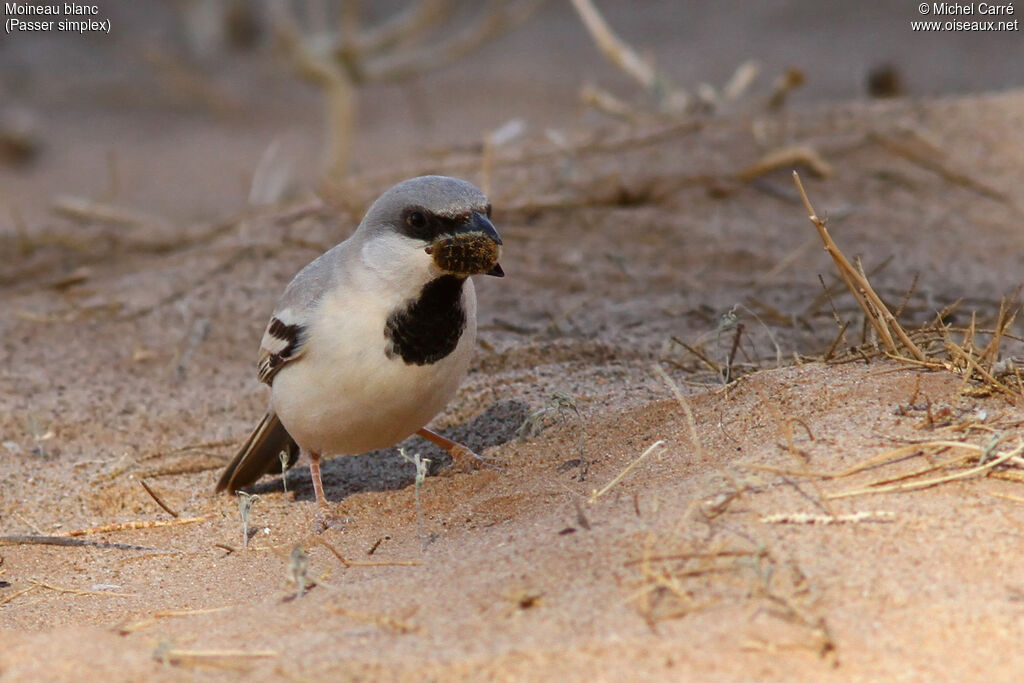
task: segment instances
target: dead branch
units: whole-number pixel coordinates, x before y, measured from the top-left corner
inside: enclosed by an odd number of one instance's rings
[[[500,0],[490,0],[477,15],[470,26],[446,40],[440,40],[426,48],[412,52],[390,54],[376,61],[365,64],[361,71],[362,82],[392,82],[408,80],[449,65],[476,51],[491,40],[525,23],[545,0],[521,0],[517,2],[504,2]]]
[[[473,4],[448,0],[421,0],[375,28],[361,29],[352,4],[344,4],[340,10],[342,18],[337,29],[326,26],[326,17],[320,17],[320,25],[301,30],[290,5],[280,2],[270,4],[271,21],[280,44],[298,74],[321,88],[325,96],[325,130],[327,176],[334,181],[342,180],[347,174],[355,123],[358,87],[367,83],[406,81],[458,61],[496,37],[525,23],[545,0],[488,1],[478,10],[465,28],[435,35],[437,26],[448,27],[455,23],[457,10]]]
[[[376,54],[390,50],[412,41],[416,37],[422,35],[442,22],[451,18],[454,6],[451,0],[419,0],[377,26],[364,29],[361,33],[357,31],[352,32],[351,39],[354,43],[353,50],[356,54]]]
[[[644,60],[624,41],[614,33],[603,17],[590,0],[571,0],[584,25],[602,53],[610,62],[639,83],[648,92],[663,92],[665,97],[664,108],[669,111],[684,111],[692,99],[684,92],[672,86],[664,75],[656,70],[653,65]]]

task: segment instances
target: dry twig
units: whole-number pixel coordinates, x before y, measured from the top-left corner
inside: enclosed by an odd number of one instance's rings
[[[818,217],[805,191],[798,173],[794,170],[793,177],[812,223],[818,231],[827,251],[833,259],[845,283],[860,305],[867,318],[889,351],[895,354],[899,352],[892,335],[895,334],[917,361],[926,361],[926,356],[909,337],[888,308],[880,299],[862,272],[851,264],[829,235],[825,222]]]
[[[168,506],[162,500],[144,479],[139,479],[140,484],[144,489],[160,507],[174,518],[178,518],[179,514]]]
[[[782,513],[763,516],[759,519],[762,523],[775,524],[793,524],[830,525],[844,523],[879,522],[892,522],[895,516],[891,511],[877,510],[872,510],[846,514],[828,515],[801,513]]]
[[[977,475],[986,473],[1008,461],[1019,457],[1024,450],[1024,442],[1020,442],[1015,448],[997,455],[993,460],[969,469],[954,473],[921,481],[917,481],[881,486],[871,486],[828,495],[827,499],[833,499],[878,493],[893,492],[900,492],[924,489],[952,481],[968,478]],[[986,449],[975,445],[976,450],[985,455]],[[962,447],[970,447],[972,444],[956,444]]]
[[[204,650],[180,649],[160,646],[153,654],[154,659],[166,665],[170,664],[179,665],[208,664],[231,664],[233,660],[242,660],[274,658],[279,656],[278,651],[268,650],[213,649]]]
[[[588,503],[593,503],[607,492],[630,473],[634,469],[649,455],[656,450],[665,446],[665,440],[660,440],[655,442],[607,484],[599,490],[594,490],[588,499]]]
[[[419,566],[423,563],[417,560],[403,561],[399,560],[393,561],[359,561],[349,560],[342,556],[336,548],[317,535],[313,540],[328,549],[342,564],[345,568],[356,567],[402,566]]]
[[[170,610],[157,612],[148,617],[130,622],[124,623],[116,628],[117,632],[122,635],[126,635],[144,629],[165,618],[180,617],[207,614],[221,612],[231,608],[225,606],[222,607],[186,610]]]
[[[177,518],[170,520],[145,520],[111,524],[95,527],[68,531],[64,535],[68,537],[74,537],[102,533],[183,525],[207,521],[216,517],[215,513],[203,516],[186,518]]]
[[[29,579],[32,584],[41,588],[65,594],[101,596],[110,597],[132,597],[136,594],[81,589],[64,587],[59,586],[35,579]]]
[[[662,379],[666,383],[683,412],[686,418],[694,448],[695,449],[698,461],[703,461],[704,457],[703,448],[699,436],[693,411],[676,384],[660,365],[654,364],[654,370]]]
[[[105,548],[128,550],[155,551],[158,549],[148,547],[126,544],[92,541],[64,536],[28,535],[9,535],[0,537],[0,545],[44,545]]]

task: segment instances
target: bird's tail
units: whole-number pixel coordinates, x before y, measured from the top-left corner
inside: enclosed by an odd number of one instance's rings
[[[285,429],[275,412],[269,410],[225,469],[216,487],[216,492],[227,491],[232,493],[238,489],[254,483],[264,474],[282,472],[281,453],[287,453],[287,467],[291,467],[297,459],[300,452],[299,447]]]

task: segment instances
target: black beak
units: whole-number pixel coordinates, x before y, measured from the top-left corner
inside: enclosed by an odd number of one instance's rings
[[[499,245],[503,244],[500,236],[489,219],[485,214],[478,212],[473,212],[470,218],[459,232],[477,232],[482,233]],[[504,277],[504,273],[500,265],[496,263],[493,268],[484,274],[497,277]]]
[[[477,232],[482,233],[488,237],[498,245],[502,245],[503,243],[499,235],[487,216],[479,212],[473,212],[468,221],[459,228],[458,232]]]

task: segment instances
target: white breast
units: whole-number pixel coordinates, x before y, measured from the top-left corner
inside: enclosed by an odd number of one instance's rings
[[[392,445],[416,432],[440,412],[453,397],[467,372],[476,339],[476,299],[472,280],[465,281],[462,302],[466,313],[466,326],[454,352],[430,365],[408,365],[399,357],[387,358],[384,331],[387,315],[401,303],[401,297],[382,296],[380,288],[350,282],[343,296],[337,289],[323,298],[303,356],[282,368],[272,383],[272,404],[286,429],[303,449],[323,455],[356,454]]]

